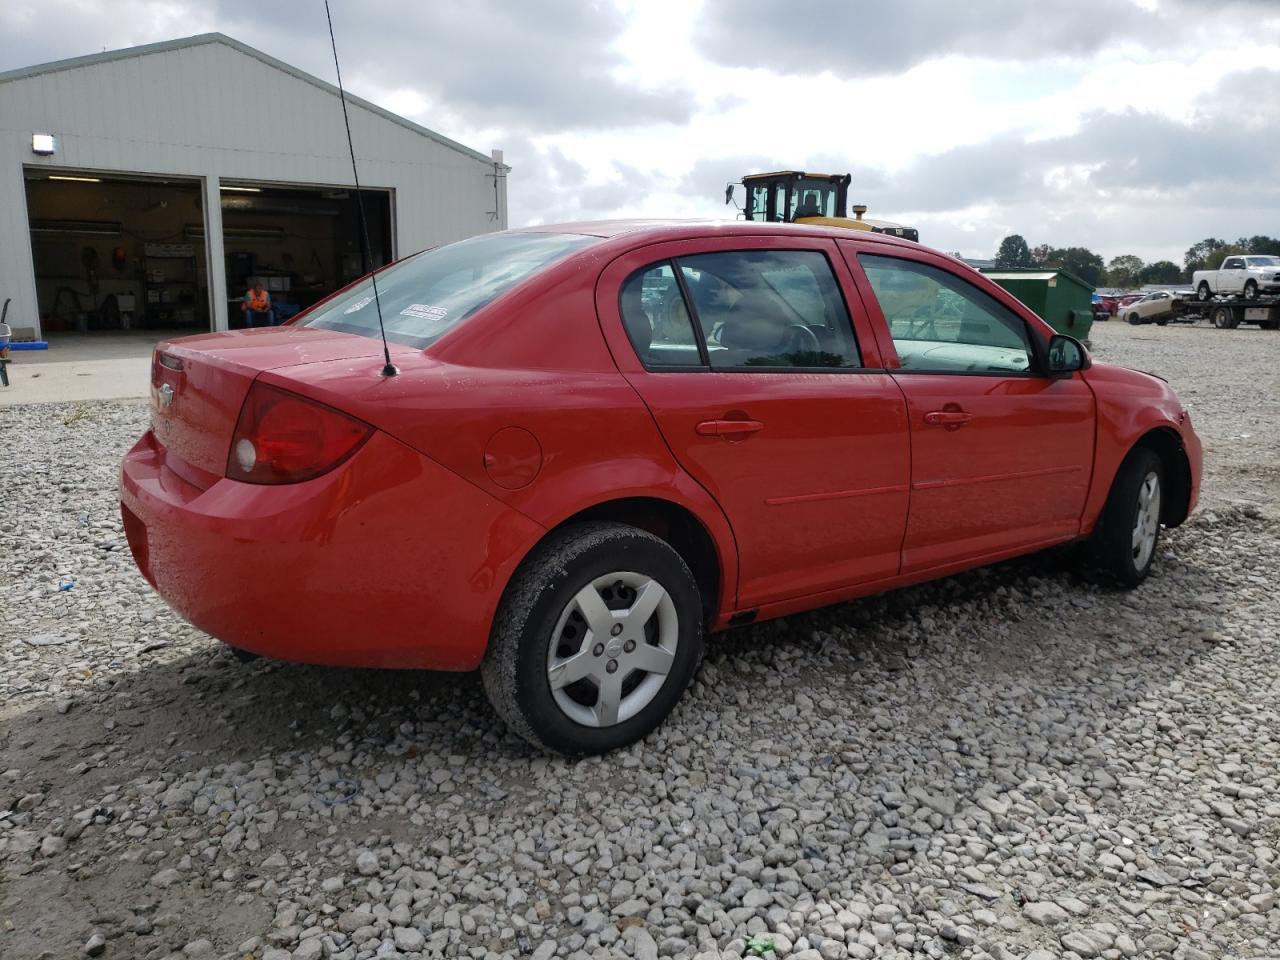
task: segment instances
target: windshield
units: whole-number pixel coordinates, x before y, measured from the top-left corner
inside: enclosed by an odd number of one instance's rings
[[[485,235],[419,253],[377,273],[378,296],[387,339],[421,349],[526,278],[569,254],[599,241],[597,237],[548,233],[502,233]],[[380,336],[371,280],[367,278],[328,302],[303,320],[301,325],[345,332],[376,338]]]
[[[1265,267],[1280,266],[1280,258],[1273,256],[1256,256],[1247,258],[1247,263],[1252,266],[1261,266]]]
[[[790,219],[810,217],[834,217],[838,215],[836,210],[837,196],[837,185],[831,181],[805,178],[797,181],[792,185]]]

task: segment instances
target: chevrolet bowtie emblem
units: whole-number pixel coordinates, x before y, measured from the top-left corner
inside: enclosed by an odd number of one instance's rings
[[[175,393],[172,387],[168,384],[164,384],[159,390],[158,397],[161,408],[166,409],[171,408]]]

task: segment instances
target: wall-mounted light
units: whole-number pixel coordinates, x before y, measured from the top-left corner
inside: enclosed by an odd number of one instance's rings
[[[37,155],[46,156],[55,154],[57,146],[56,139],[53,135],[41,133],[33,133],[31,141],[32,152]]]
[[[221,192],[236,192],[257,193],[261,193],[261,188],[240,186],[228,186],[224,185],[219,187]]]
[[[48,179],[54,181],[80,182],[91,183],[97,183],[101,182],[100,178],[94,177],[73,176],[65,175],[50,175]]]

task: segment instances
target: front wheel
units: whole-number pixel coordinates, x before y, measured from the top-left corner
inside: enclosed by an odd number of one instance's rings
[[[586,523],[566,528],[538,548],[512,578],[495,619],[481,673],[489,700],[510,728],[535,745],[567,755],[600,754],[645,737],[671,712],[692,679],[702,656],[702,605],[697,583],[681,556],[665,541],[639,528],[609,523]]]
[[[1169,321],[1168,316],[1163,316],[1155,320],[1156,325],[1163,327],[1167,325]]]
[[[1138,325],[1142,322],[1140,316],[1136,313],[1130,313],[1126,321],[1131,325]]]
[[[1238,322],[1231,308],[1225,306],[1221,306],[1214,309],[1211,315],[1211,322],[1214,327],[1218,329],[1232,329],[1237,326]]]
[[[1135,587],[1145,580],[1152,566],[1159,540],[1164,487],[1163,463],[1155,452],[1145,447],[1138,447],[1129,454],[1118,471],[1094,536],[1095,555],[1099,565],[1109,571],[1126,587]]]
[[[1257,300],[1259,293],[1258,283],[1253,279],[1247,281],[1244,287],[1244,297],[1248,300]]]

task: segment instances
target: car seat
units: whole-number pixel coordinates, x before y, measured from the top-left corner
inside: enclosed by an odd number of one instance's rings
[[[647,361],[649,350],[652,344],[653,332],[652,323],[643,307],[642,298],[642,276],[638,276],[624,285],[620,298],[620,311],[624,326],[637,353],[643,361]]]

